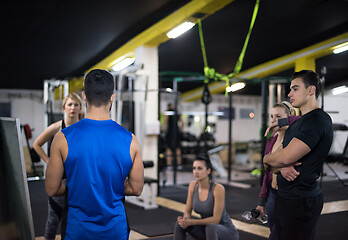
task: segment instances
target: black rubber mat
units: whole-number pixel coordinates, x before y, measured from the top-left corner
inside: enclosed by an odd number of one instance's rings
[[[44,235],[44,232],[47,218],[48,208],[48,197],[45,192],[45,187],[44,180],[39,180],[41,181],[34,181],[28,182],[28,186],[29,190],[31,206],[32,210],[33,221],[34,223],[35,237],[42,236]],[[57,232],[57,234],[60,234],[60,227],[58,227]]]
[[[261,237],[253,234],[251,234],[243,231],[239,231],[239,240],[264,240],[268,238]],[[170,236],[159,237],[151,238],[153,240],[172,240],[174,239],[174,235],[170,235]],[[195,240],[189,235],[188,234],[186,240]]]
[[[126,203],[126,207],[130,225],[133,230],[150,237],[158,236],[154,239],[165,240],[173,239],[173,230],[177,216],[182,215],[182,213],[162,207],[152,210],[144,210],[143,208]],[[242,220],[241,215],[245,210],[249,210],[257,205],[257,198],[260,188],[257,180],[250,182],[254,185],[248,189],[242,189],[229,186],[226,186],[226,208],[231,217],[235,219]],[[317,227],[316,240],[323,240],[332,239],[339,240],[347,239],[348,233],[347,223],[348,215],[348,211],[343,212],[321,215]],[[35,232],[35,236],[43,236],[47,215],[47,196],[44,189],[44,181],[28,182]],[[324,195],[325,202],[344,200],[348,200],[348,188],[343,186],[336,180],[323,182],[322,188]],[[185,203],[187,195],[187,185],[185,186],[168,186],[161,189],[161,196],[170,199],[180,202]],[[240,239],[253,240],[266,239],[259,236],[240,231]],[[60,233],[58,228],[57,234]]]
[[[318,240],[326,240],[330,239],[335,240],[344,240],[348,239],[348,226],[347,222],[348,216],[348,211],[343,211],[345,212],[341,212],[321,215],[318,222],[315,239]]]
[[[182,213],[167,208],[161,207],[155,209],[145,210],[142,208],[126,202],[126,208],[129,224],[131,229],[144,235],[151,237],[172,234],[173,232],[176,220],[179,215],[182,215]]]
[[[254,179],[256,180],[243,181],[243,183],[251,184],[251,188],[243,189],[225,185],[226,193],[226,209],[230,216],[234,219],[246,222],[240,215],[245,211],[256,207],[260,190],[259,179]],[[326,240],[328,239],[343,240],[347,239],[348,233],[347,223],[348,215],[348,211],[321,215],[318,222],[315,240]],[[322,189],[325,202],[348,200],[348,187],[344,187],[340,182],[334,179],[333,179],[322,182]],[[167,198],[184,203],[185,203],[187,195],[187,187],[183,186],[169,186],[161,189],[161,196]],[[264,239],[264,238],[248,233],[240,231],[240,240],[247,239]],[[255,223],[262,225],[255,220],[250,223]]]
[[[126,208],[129,222],[131,229],[136,231],[147,236],[159,236],[161,235],[172,234],[177,216],[182,215],[182,213],[165,208],[161,207],[157,209],[151,210],[144,210],[143,208],[127,203],[126,204]],[[47,218],[48,197],[45,192],[44,185],[44,181],[33,181],[28,183],[34,225],[35,235],[36,237],[44,235],[45,226]],[[60,234],[60,228],[57,229],[57,234]]]

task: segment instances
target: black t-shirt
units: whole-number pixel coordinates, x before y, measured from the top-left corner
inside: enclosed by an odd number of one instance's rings
[[[330,149],[332,143],[333,135],[332,122],[330,116],[321,109],[316,109],[309,112],[293,123],[286,131],[283,142],[283,146],[284,148],[290,143],[293,138],[297,138],[306,144],[310,149],[312,150],[298,161],[302,163],[300,166],[296,166],[295,169],[300,172],[300,175],[292,182],[287,181],[281,174],[277,174],[278,193],[281,197],[291,199],[310,197],[314,197],[321,193],[321,191],[317,183],[317,181],[320,176],[324,162]]]

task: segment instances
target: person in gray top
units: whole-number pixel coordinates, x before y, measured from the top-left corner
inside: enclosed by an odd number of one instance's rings
[[[186,208],[183,216],[178,216],[174,231],[174,239],[179,240],[186,239],[186,234],[189,233],[193,238],[198,240],[203,239],[212,240],[216,239],[233,240],[239,240],[239,234],[226,211],[225,206],[225,190],[223,185],[212,182],[212,166],[208,155],[199,155],[193,163],[193,172],[195,180],[189,184],[187,201],[186,202]],[[201,219],[191,218],[192,210],[201,215]]]

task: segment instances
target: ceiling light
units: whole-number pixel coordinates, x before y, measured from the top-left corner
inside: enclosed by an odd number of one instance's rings
[[[348,42],[345,42],[345,43],[338,45],[334,47],[333,53],[337,54],[348,50]]]
[[[174,91],[170,88],[166,88],[166,92],[172,93]]]
[[[335,95],[336,95],[348,92],[348,87],[344,86],[339,86],[341,87],[337,87],[333,89],[332,90],[332,94]]]
[[[113,64],[112,68],[114,71],[119,71],[129,66],[134,63],[135,59],[133,58],[128,57],[126,58],[125,58],[118,62],[114,65]]]
[[[200,117],[198,116],[194,116],[194,122],[198,123],[199,121],[200,123]]]
[[[234,92],[239,90],[245,87],[246,84],[242,82],[238,82],[236,83],[235,83],[230,86],[226,87],[226,91],[229,92]]]
[[[192,22],[185,22],[171,30],[167,33],[168,38],[175,38],[179,36],[192,28],[195,24]]]

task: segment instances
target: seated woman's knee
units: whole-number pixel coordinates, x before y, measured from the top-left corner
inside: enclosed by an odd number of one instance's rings
[[[215,232],[217,228],[218,224],[210,224],[206,226],[205,229],[206,233],[211,232]]]

